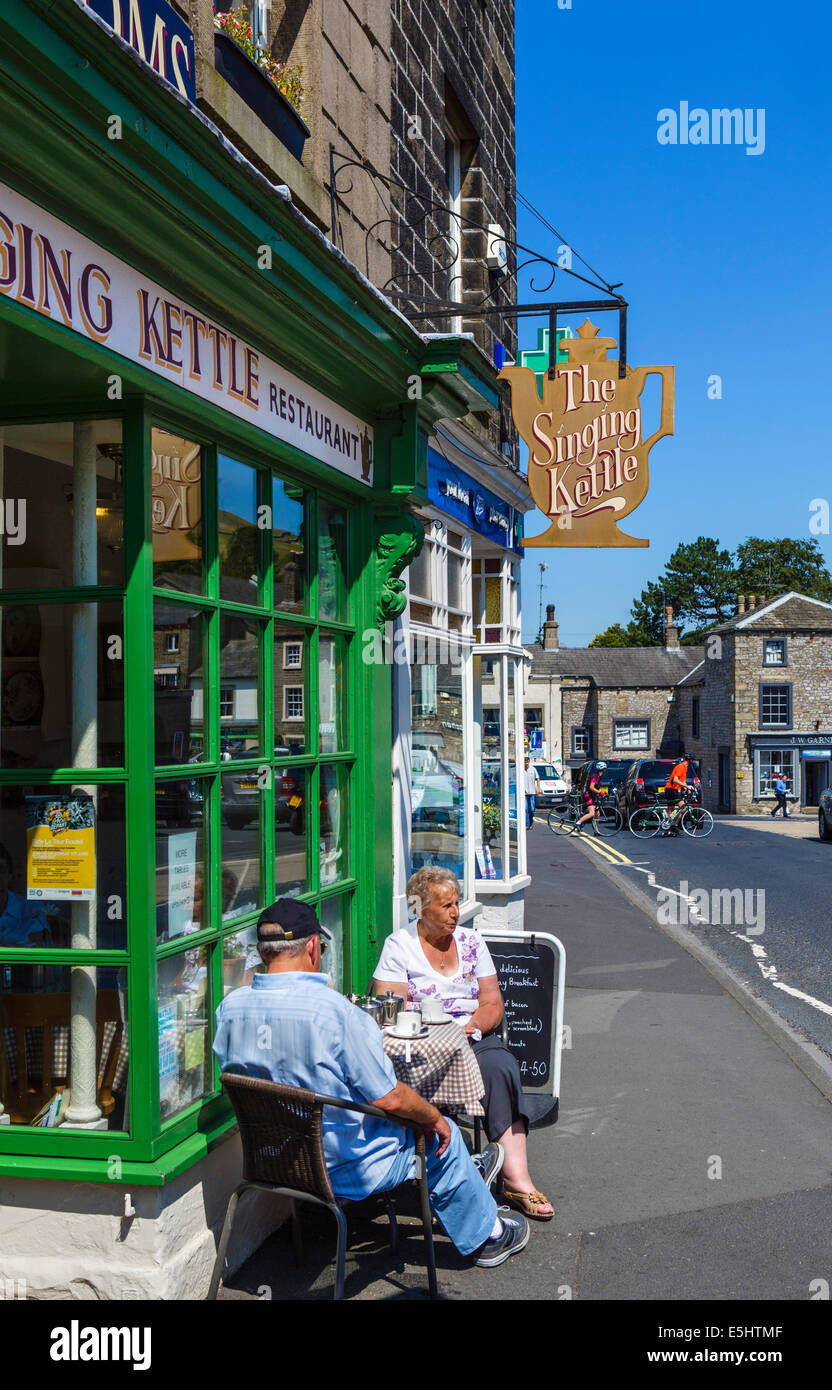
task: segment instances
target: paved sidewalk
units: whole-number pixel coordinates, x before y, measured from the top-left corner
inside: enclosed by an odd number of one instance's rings
[[[724,816],[717,819],[744,829],[782,834],[795,838],[818,839],[818,822],[817,815],[800,815],[791,813],[787,820],[780,814],[775,818],[770,813],[756,816]]]
[[[809,1299],[811,1280],[830,1276],[826,1238],[832,1216],[829,1104],[775,1044],[699,964],[665,937],[650,918],[621,895],[579,848],[537,824],[529,839],[532,885],[527,894],[527,924],[555,932],[567,949],[566,1022],[571,1029],[571,1046],[564,1054],[560,1123],[530,1135],[531,1172],[556,1208],[553,1222],[533,1225],[529,1248],[494,1271],[472,1269],[441,1236],[437,1241],[440,1292],[451,1300]],[[223,1298],[331,1298],[333,1231],[318,1222],[300,1270],[293,1265],[288,1233],[279,1232],[233,1277]],[[362,1299],[423,1298],[425,1289],[419,1225],[406,1229],[399,1258],[385,1250],[386,1223],[357,1220],[347,1267],[346,1297]]]

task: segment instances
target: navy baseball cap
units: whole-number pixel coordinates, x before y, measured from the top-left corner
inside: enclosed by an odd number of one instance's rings
[[[309,905],[291,898],[282,898],[263,910],[257,922],[257,938],[259,942],[302,941],[321,932],[321,925],[313,908]]]

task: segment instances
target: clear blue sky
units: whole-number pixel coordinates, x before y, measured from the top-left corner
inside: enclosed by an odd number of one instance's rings
[[[559,9],[555,0],[517,0],[517,186],[560,233],[630,301],[628,359],[633,365],[673,363],[676,368],[676,434],[657,443],[650,456],[650,493],[623,525],[633,535],[650,537],[648,550],[530,549],[523,565],[524,641],[534,640],[538,615],[538,563],[547,561],[543,602],[556,602],[561,645],[582,646],[611,622],[627,622],[631,600],[650,578],[657,578],[678,541],[712,534],[731,550],[749,535],[809,537],[809,503],[815,497],[832,497],[832,446],[830,442],[830,216],[832,209],[828,64],[832,26],[827,7],[774,4],[771,0],[707,0],[683,6],[646,0],[627,5],[606,0],[572,0],[572,9]],[[657,112],[684,102],[704,108],[765,108],[765,152],[750,156],[742,146],[659,145]],[[518,207],[518,240],[550,253],[558,243],[531,215]],[[584,286],[561,274],[552,298],[581,298]],[[707,399],[708,377],[722,376],[722,400]],[[526,516],[526,533],[539,534],[546,524],[539,512]],[[528,321],[521,328],[521,346],[535,345],[537,329]],[[600,314],[595,320],[616,337],[617,317]],[[830,536],[819,536],[827,563],[832,567]],[[518,299],[533,298],[521,281]]]

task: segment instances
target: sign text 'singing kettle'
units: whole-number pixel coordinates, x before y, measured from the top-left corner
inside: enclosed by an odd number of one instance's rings
[[[567,547],[601,547],[646,546],[650,543],[619,530],[617,522],[635,509],[645,497],[649,484],[648,454],[659,438],[673,433],[674,368],[670,366],[628,368],[625,378],[618,378],[618,363],[607,359],[607,350],[616,346],[615,339],[595,337],[598,330],[587,319],[578,331],[578,337],[562,341],[570,359],[556,368],[555,378],[542,377],[543,400],[538,393],[537,377],[529,367],[505,366],[499,375],[511,383],[513,420],[529,449],[529,486],[536,503],[552,523],[542,535],[523,539],[524,546]],[[659,429],[645,441],[642,436],[641,396],[649,373],[662,375],[662,403]]]

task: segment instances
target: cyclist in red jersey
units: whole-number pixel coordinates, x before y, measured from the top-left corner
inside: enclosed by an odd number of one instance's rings
[[[665,794],[669,806],[675,806],[666,834],[678,835],[680,831],[679,823],[685,807],[684,789],[692,760],[691,755],[683,754],[678,762],[673,768],[665,787]]]

